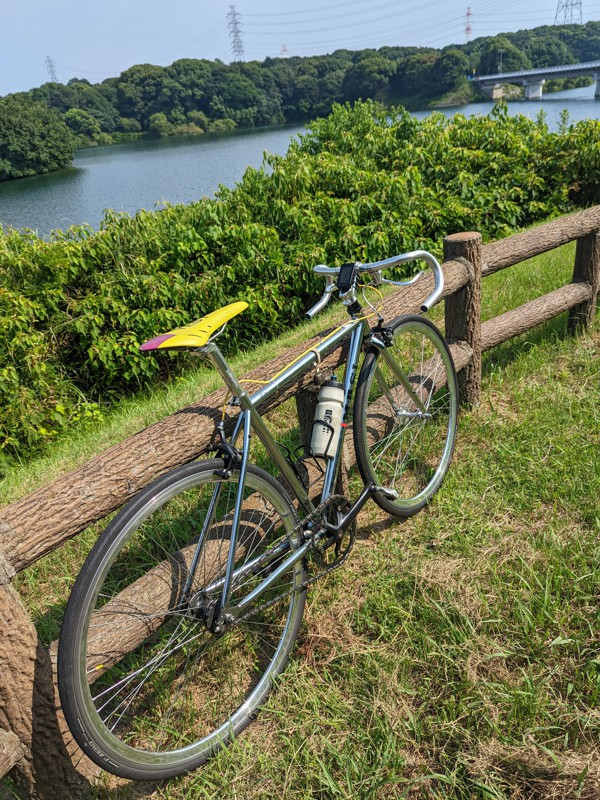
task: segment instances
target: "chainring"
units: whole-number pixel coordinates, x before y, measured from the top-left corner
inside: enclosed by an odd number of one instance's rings
[[[327,572],[341,565],[347,558],[354,544],[356,535],[356,523],[354,519],[351,524],[345,529],[336,534],[332,534],[329,538],[323,538],[317,543],[311,554],[321,570]],[[343,495],[334,495],[328,499],[323,510],[322,519],[337,525],[341,519],[350,509],[350,503]]]

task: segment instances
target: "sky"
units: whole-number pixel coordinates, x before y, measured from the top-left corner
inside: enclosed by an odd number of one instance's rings
[[[53,69],[59,82],[65,83],[74,76],[96,83],[119,74],[134,64],[147,63],[165,66],[181,58],[219,59],[229,64],[234,58],[230,28],[233,7],[245,60],[262,60],[269,57],[323,54],[342,48],[353,50],[391,45],[443,46],[466,43],[467,10],[470,6],[471,39],[553,23],[559,3],[576,3],[580,0],[407,0],[287,0],[239,0],[233,5],[222,0],[100,0],[0,0],[0,95],[27,90],[50,80]],[[600,18],[600,0],[581,0],[583,22]]]

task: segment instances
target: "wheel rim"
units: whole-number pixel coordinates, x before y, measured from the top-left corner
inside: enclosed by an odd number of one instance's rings
[[[384,504],[408,510],[425,504],[438,488],[447,470],[452,454],[456,422],[457,402],[456,379],[450,355],[442,344],[435,330],[420,320],[402,323],[395,331],[391,354],[408,378],[410,386],[421,402],[426,413],[420,409],[400,383],[381,353],[375,361],[366,381],[365,394],[365,413],[361,422],[361,435],[363,439],[366,468],[378,484],[399,493],[397,498]],[[382,389],[381,378],[388,391]]]
[[[191,540],[199,534],[216,480],[211,470],[200,477],[193,475],[166,489],[128,521],[119,538],[123,546],[116,555],[106,554],[101,571],[89,594],[89,607],[81,630],[81,645],[76,656],[79,691],[93,737],[106,750],[135,765],[167,767],[192,761],[201,762],[248,723],[252,710],[264,700],[274,677],[283,668],[296,635],[303,602],[299,592],[304,576],[299,563],[261,600],[265,602],[288,591],[288,595],[217,636],[206,627],[209,599],[196,600],[200,620],[176,609],[195,547]],[[288,503],[269,483],[250,471],[247,476],[236,558],[236,569],[258,555],[277,540],[286,540],[294,522]],[[229,544],[226,520],[230,519],[238,481],[221,482],[217,511],[198,565],[191,595],[200,599],[200,588],[218,583],[224,572]],[[245,575],[232,590],[232,601],[250,591],[262,576]]]

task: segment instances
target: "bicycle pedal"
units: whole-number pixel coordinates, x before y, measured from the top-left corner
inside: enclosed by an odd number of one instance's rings
[[[392,489],[385,487],[381,486],[377,486],[374,488],[374,492],[383,494],[384,497],[389,500],[396,500],[399,496],[398,492]]]

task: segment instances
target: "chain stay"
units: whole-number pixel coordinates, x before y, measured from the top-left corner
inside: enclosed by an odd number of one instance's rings
[[[251,609],[236,619],[232,627],[247,619],[253,615],[269,608],[285,598],[304,590],[315,582],[336,569],[344,563],[348,556],[354,543],[356,522],[352,521],[350,534],[351,538],[349,544],[339,557],[334,560],[327,568],[320,571],[303,582],[299,587],[290,589],[258,606]],[[342,495],[332,495],[307,516],[290,531],[289,538],[296,534],[305,535],[305,529],[308,522],[316,521],[322,518],[325,511],[335,503],[347,503],[347,499]],[[315,550],[319,542],[315,540],[311,549]]]

